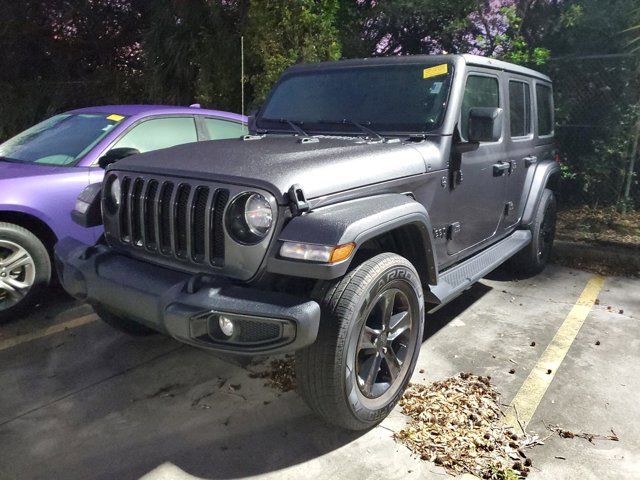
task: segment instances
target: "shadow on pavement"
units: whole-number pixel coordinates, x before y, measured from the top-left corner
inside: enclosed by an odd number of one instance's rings
[[[492,288],[481,283],[476,283],[468,290],[464,292],[458,297],[434,313],[426,315],[425,326],[423,338],[423,342],[427,340],[466,310],[492,290]]]

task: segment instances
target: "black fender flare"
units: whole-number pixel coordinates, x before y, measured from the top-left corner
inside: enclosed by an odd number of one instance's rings
[[[559,189],[560,171],[560,167],[554,160],[548,160],[537,165],[524,209],[521,223],[524,228],[529,228],[533,221],[544,191],[549,185],[556,193]]]
[[[287,224],[278,237],[278,246],[286,241],[293,242],[336,246],[353,242],[357,245],[355,251],[368,240],[400,227],[415,225],[420,235],[428,270],[426,277],[430,284],[437,284],[437,267],[432,224],[428,213],[424,207],[410,196],[399,194],[385,194],[351,200],[322,207],[301,216],[292,218]],[[341,277],[346,273],[354,256],[355,252],[347,259],[334,264],[322,264],[290,260],[271,256],[267,262],[267,271],[272,273],[327,280]]]

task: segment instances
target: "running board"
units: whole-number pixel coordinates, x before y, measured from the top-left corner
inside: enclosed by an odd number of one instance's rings
[[[437,285],[430,287],[430,292],[426,292],[427,301],[436,305],[428,311],[431,313],[437,310],[469,288],[476,282],[530,243],[532,236],[530,230],[519,230],[481,252],[441,273]]]

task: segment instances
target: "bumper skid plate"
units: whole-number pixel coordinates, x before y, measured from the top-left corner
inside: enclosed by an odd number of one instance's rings
[[[320,318],[320,308],[317,302],[305,300],[286,294],[259,290],[234,284],[225,279],[179,272],[124,256],[105,246],[88,246],[68,237],[59,242],[55,249],[56,265],[62,286],[74,297],[99,305],[115,314],[137,322],[189,344],[213,350],[242,354],[280,353],[298,350],[314,342],[317,335]]]

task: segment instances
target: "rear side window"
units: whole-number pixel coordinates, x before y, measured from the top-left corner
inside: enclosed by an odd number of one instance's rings
[[[531,134],[531,98],[530,87],[528,83],[517,81],[510,81],[509,86],[510,129],[511,137],[523,137]]]
[[[140,151],[141,153],[193,142],[197,142],[197,136],[195,122],[192,117],[168,117],[166,118],[157,118],[145,121],[136,126],[128,132],[115,144],[113,148],[122,148],[127,147],[134,148]]]
[[[538,122],[538,136],[552,135],[553,131],[553,106],[552,91],[550,87],[546,85],[538,84],[536,86],[536,98]]]
[[[481,107],[500,107],[499,87],[498,80],[494,77],[472,75],[467,78],[461,113],[461,134],[466,140],[467,136],[469,115],[472,108]]]
[[[210,140],[238,138],[247,133],[245,126],[241,123],[211,118],[204,118],[204,124]]]

